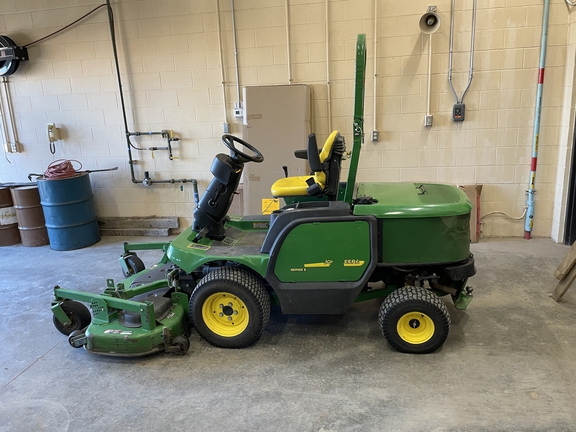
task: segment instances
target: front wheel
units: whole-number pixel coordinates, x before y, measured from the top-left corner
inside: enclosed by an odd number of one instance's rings
[[[449,313],[444,302],[433,293],[423,288],[413,287],[403,287],[390,294],[383,302],[379,314],[378,319],[381,330],[388,343],[399,352],[422,354],[434,352],[443,344],[448,335],[451,322]]]
[[[211,272],[200,281],[192,293],[189,308],[190,317],[198,332],[205,340],[214,345],[226,348],[242,348],[251,345],[258,340],[267,324],[270,313],[270,298],[261,279],[257,276],[244,269],[229,267],[222,267]]]

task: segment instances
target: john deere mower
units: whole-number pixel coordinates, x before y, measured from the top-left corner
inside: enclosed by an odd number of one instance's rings
[[[355,183],[363,133],[364,81],[366,61],[365,35],[359,35],[357,42],[353,147],[347,152],[344,136],[334,130],[319,150],[314,133],[309,137],[307,149],[296,153],[296,157],[307,159],[312,173],[307,176],[282,178],[271,186],[272,195],[283,199],[287,205],[269,215],[233,217],[227,215],[245,163],[263,163],[263,155],[251,144],[229,134],[221,137],[230,154],[217,154],[210,169],[214,177],[194,212],[192,225],[169,243],[126,244],[120,260],[126,279],[117,284],[111,279],[101,295],[57,288],[52,308],[57,329],[68,336],[70,344],[100,354],[135,356],[162,350],[182,354],[188,350],[189,322],[207,342],[222,348],[243,348],[255,343],[266,328],[272,304],[278,304],[284,314],[343,314],[356,302],[378,298],[383,299],[378,316],[378,323],[387,342],[396,350],[409,353],[430,353],[441,347],[448,335],[452,320],[442,296],[450,296],[456,309],[465,309],[473,298],[466,280],[475,274],[474,260],[469,247],[469,222],[471,204],[463,192],[454,186],[423,183]],[[161,249],[164,257],[154,267],[146,268],[135,252],[143,249]],[[344,158],[350,159],[347,182],[340,182],[341,163]]]

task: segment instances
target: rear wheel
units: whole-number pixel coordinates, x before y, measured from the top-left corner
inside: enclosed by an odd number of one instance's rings
[[[431,292],[423,288],[411,287],[404,287],[395,291],[386,298],[381,306],[378,319],[381,330],[388,343],[395,349],[401,352],[422,354],[434,352],[443,344],[448,335],[451,322],[449,313],[444,302]]]
[[[249,346],[258,340],[267,324],[270,313],[270,299],[262,281],[259,277],[246,270],[232,267],[223,267],[209,273],[198,283],[191,296],[189,310],[192,321],[201,336],[213,345],[226,348],[240,348]]]
[[[69,325],[64,325],[53,315],[53,323],[58,331],[63,334],[69,336],[72,332],[83,329],[89,325],[91,321],[91,316],[90,312],[86,306],[80,302],[67,300],[63,302],[60,306],[69,318],[71,322]]]

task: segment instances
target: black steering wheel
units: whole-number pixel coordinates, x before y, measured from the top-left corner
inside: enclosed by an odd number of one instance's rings
[[[232,157],[243,163],[248,162],[254,162],[259,163],[263,162],[264,158],[260,151],[247,142],[237,137],[230,134],[224,134],[222,137],[222,141],[226,147],[230,150]],[[234,142],[237,142],[250,150],[254,155],[248,155],[238,150],[235,146]]]

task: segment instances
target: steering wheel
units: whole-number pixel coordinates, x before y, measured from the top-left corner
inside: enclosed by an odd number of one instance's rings
[[[230,134],[224,134],[222,137],[222,141],[226,147],[230,150],[232,157],[243,163],[248,162],[254,162],[259,163],[263,162],[264,158],[260,151],[247,142],[237,137]],[[249,155],[242,152],[238,150],[235,146],[234,142],[237,142],[250,150],[254,155]]]

